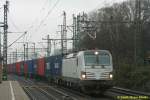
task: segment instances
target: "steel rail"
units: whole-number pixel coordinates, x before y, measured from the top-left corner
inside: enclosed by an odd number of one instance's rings
[[[139,96],[150,96],[150,93],[143,92],[137,91],[132,90],[118,87],[113,87],[111,90],[111,91],[121,93],[126,95]]]
[[[43,89],[38,87],[33,87],[35,88],[45,95],[53,100],[60,100],[58,99],[54,96]]]
[[[29,87],[22,87],[25,92],[26,92],[30,99],[31,100],[36,100],[36,99],[32,94],[30,91]]]
[[[62,95],[63,100],[67,99],[68,100],[68,99],[71,100],[77,100],[75,98],[69,95],[67,94],[69,93],[65,93],[65,92],[51,86],[48,87],[48,88],[56,92],[61,95]]]

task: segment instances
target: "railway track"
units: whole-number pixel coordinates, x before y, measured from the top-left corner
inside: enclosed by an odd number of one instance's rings
[[[45,91],[40,89],[41,88],[31,87],[33,86],[29,87],[23,87],[23,88],[31,100],[58,100],[56,99],[51,95],[45,93],[47,92],[43,92]]]
[[[46,87],[47,83],[43,83],[41,82],[36,84],[41,85],[43,85],[40,87],[49,92],[56,93],[54,95],[60,98],[58,99],[61,100],[112,100],[112,99],[106,96],[102,95],[98,96],[99,97],[90,96],[75,90],[65,87],[60,86],[53,84],[47,86]]]
[[[138,95],[143,96],[150,96],[150,93],[146,93],[137,91],[135,91],[128,89],[121,88],[117,87],[112,87],[114,88],[110,91],[118,92],[125,95],[140,96]]]
[[[132,96],[136,97],[140,96],[142,97],[149,98],[150,100],[150,93],[147,93],[136,91],[131,90],[117,87],[114,87],[110,89],[104,93],[104,96],[98,97],[93,97],[82,93],[71,89],[55,85],[48,85],[47,83],[39,82],[35,82],[32,80],[27,79],[26,81],[23,77],[21,77],[15,76],[15,79],[19,80],[20,84],[22,84],[22,86],[25,91],[29,96],[31,99],[32,100],[39,100],[35,98],[38,94],[43,95],[48,99],[41,99],[44,100],[110,100],[115,99],[119,96]],[[35,91],[37,92],[38,90],[38,92],[36,95]]]
[[[25,91],[31,99],[32,100],[113,100],[105,96],[99,97],[92,97],[84,94],[77,91],[75,91],[71,89],[66,88],[55,85],[48,85],[47,83],[39,82],[35,82],[31,80],[27,79],[24,79],[24,77],[15,77],[15,79],[17,79],[20,83]],[[42,97],[45,96],[45,98],[48,98],[46,99],[44,99],[40,98]],[[41,95],[40,97],[38,96]],[[40,99],[37,98],[39,97]]]
[[[149,98],[150,100],[150,93],[147,93],[136,91],[131,90],[117,87],[114,87],[110,89],[104,93],[104,97],[103,95],[100,95],[100,97],[93,97],[82,93],[71,89],[55,85],[49,85],[46,83],[39,82],[35,82],[31,80],[26,80],[22,78],[17,78],[21,80],[21,83],[24,82],[23,84],[27,84],[27,87],[31,87],[30,88],[31,91],[31,88],[37,90],[35,91],[40,91],[40,93],[44,94],[46,96],[51,99],[48,100],[113,100],[117,98],[119,96],[131,96],[136,97],[140,96],[142,97]],[[28,94],[32,94],[27,91],[26,93]],[[33,98],[35,97],[31,95],[31,98]],[[37,100],[35,99],[30,99],[33,100]]]
[[[30,99],[31,100],[37,100],[35,96],[32,95],[30,88],[26,87],[22,87],[23,89],[29,97]]]
[[[149,100],[150,98],[150,93],[141,92],[128,89],[126,89],[118,87],[114,87],[110,89],[103,94],[107,96],[108,96],[114,99],[116,99],[124,97],[129,98],[127,99],[126,100],[127,100],[130,98],[135,98],[137,98],[133,100],[144,100],[142,99],[147,100]],[[133,99],[130,99],[131,100]]]
[[[28,85],[30,82],[31,85],[30,86],[26,86],[26,88],[34,89],[41,92],[43,94],[49,98],[49,100],[78,100],[68,95],[67,94],[60,91],[56,89],[52,86],[49,86],[43,83],[40,83],[40,86],[39,83],[36,83],[36,85],[33,81],[27,80],[21,80],[27,83]]]
[[[73,96],[74,98],[75,96],[77,100],[113,100],[107,96],[101,95],[94,96],[85,94],[81,92],[67,88],[58,86],[54,87],[61,91],[67,93],[67,94]]]
[[[40,88],[42,91],[49,95],[50,93],[50,95],[54,95],[54,100],[77,100],[77,99],[73,97],[68,95],[68,94],[62,92],[50,86],[48,87],[44,87]]]

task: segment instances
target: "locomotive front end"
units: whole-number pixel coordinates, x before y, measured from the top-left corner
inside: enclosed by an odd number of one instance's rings
[[[84,66],[81,71],[80,75],[81,85],[82,83],[82,88],[85,87],[83,88],[88,88],[89,91],[89,88],[94,89],[103,90],[103,91],[111,87],[112,86],[113,74],[113,70],[112,57],[109,51],[105,50],[92,50],[90,51],[84,51],[83,57],[84,59]]]

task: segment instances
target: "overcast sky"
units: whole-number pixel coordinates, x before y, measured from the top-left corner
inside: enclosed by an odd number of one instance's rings
[[[76,14],[83,12],[83,11],[87,13],[95,9],[101,8],[101,7],[110,5],[114,3],[115,2],[120,2],[125,0],[9,0],[9,10],[8,19],[9,27],[9,31],[14,32],[21,32],[28,31],[28,34],[23,38],[19,41],[33,41],[35,42],[42,41],[42,38],[45,38],[47,34],[51,34],[49,35],[53,38],[57,38],[55,37],[59,35],[55,33],[57,32],[55,31],[59,31],[59,29],[58,25],[62,24],[62,20],[63,18],[62,14],[64,10],[67,14],[67,23],[70,24],[72,20],[72,14]],[[8,38],[9,40],[9,44],[14,41],[17,37],[18,37],[23,33],[11,33],[13,34],[9,34]],[[5,0],[0,0],[0,2],[1,8],[4,3]],[[18,43],[17,45],[11,46],[14,47],[18,47]],[[2,9],[0,9],[0,10],[2,14]]]

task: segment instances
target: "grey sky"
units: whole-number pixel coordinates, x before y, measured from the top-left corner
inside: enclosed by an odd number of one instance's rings
[[[62,24],[62,18],[63,20],[62,12],[65,11],[66,11],[67,15],[67,23],[71,23],[72,19],[72,14],[76,14],[83,12],[89,12],[95,9],[101,8],[102,7],[106,5],[110,5],[115,2],[125,1],[123,0],[58,0],[58,3],[57,0],[9,0],[9,16],[8,14],[9,31],[13,31],[14,32],[19,31],[23,32],[24,31],[28,31],[28,34],[22,39],[19,41],[33,41],[35,42],[42,41],[42,37],[44,38],[48,34],[50,34],[52,38],[56,38],[55,36],[59,37],[57,36],[59,35],[55,32],[59,30],[58,25]],[[22,33],[18,34],[9,34],[8,39],[9,37],[9,43],[13,42],[18,36],[22,34]],[[1,5],[5,3],[3,2],[6,0],[1,0]],[[47,16],[46,18],[46,16],[50,10],[51,13]],[[18,47],[18,43],[17,45],[11,46],[14,47]],[[43,19],[44,21],[40,26],[40,24]],[[54,8],[54,3],[55,5],[57,1],[57,4]],[[53,11],[52,9],[53,7]]]

